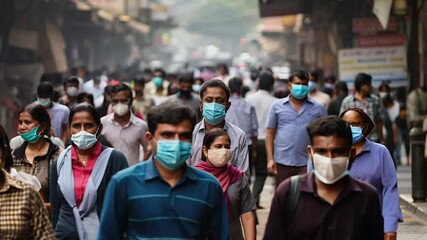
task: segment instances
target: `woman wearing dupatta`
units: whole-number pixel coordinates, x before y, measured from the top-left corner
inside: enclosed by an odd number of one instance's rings
[[[228,163],[233,155],[230,149],[230,139],[225,130],[219,128],[215,128],[206,132],[202,146],[202,162],[194,166],[211,174],[218,179],[225,195],[230,224],[230,228],[229,235],[230,239],[243,239],[252,240],[256,239],[256,227],[254,210],[256,209],[255,201],[250,190],[248,180],[243,171],[240,170]]]

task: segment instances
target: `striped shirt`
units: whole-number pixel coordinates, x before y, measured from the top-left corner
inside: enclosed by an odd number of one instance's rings
[[[147,239],[151,238],[164,239],[227,239],[229,222],[223,192],[218,182],[212,175],[197,169],[184,165],[185,169],[181,178],[173,188],[162,179],[154,163],[155,160],[151,159],[117,173],[110,182],[106,194],[100,220],[100,230],[98,239],[121,239],[124,234],[130,239]]]

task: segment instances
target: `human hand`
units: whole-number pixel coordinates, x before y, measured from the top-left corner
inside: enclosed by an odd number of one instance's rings
[[[397,233],[395,232],[388,232],[384,234],[384,240],[396,240],[397,238]]]
[[[277,175],[277,171],[276,166],[274,159],[269,159],[267,163],[267,169],[269,173],[269,174],[276,175]]]

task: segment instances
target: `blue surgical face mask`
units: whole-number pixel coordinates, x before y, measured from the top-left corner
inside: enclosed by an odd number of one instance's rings
[[[309,91],[315,90],[317,87],[317,83],[312,81],[309,81],[308,85]]]
[[[362,128],[353,126],[351,126],[352,135],[353,139],[352,143],[354,144],[360,142],[364,137],[363,133],[362,132]]]
[[[203,110],[202,114],[205,119],[208,123],[212,125],[216,125],[220,123],[220,122],[224,120],[226,114],[225,107],[224,105],[216,103],[203,103]]]
[[[191,150],[191,146],[192,146],[191,142],[186,142],[178,140],[157,140],[157,152],[154,157],[158,160],[160,164],[166,168],[171,170],[175,170],[181,167],[190,156]]]
[[[84,131],[81,131],[75,134],[72,134],[71,139],[72,142],[76,145],[78,149],[82,150],[86,150],[90,148],[97,142],[97,138],[96,134],[92,134],[88,132]]]
[[[34,143],[38,141],[41,137],[41,136],[42,135],[37,133],[39,128],[39,126],[37,126],[35,127],[29,131],[25,133],[19,133],[22,138],[26,141],[30,143]]]
[[[199,93],[201,88],[201,85],[192,85],[192,90],[195,92]]]
[[[292,86],[291,93],[293,97],[300,100],[306,98],[308,93],[308,86],[299,84],[291,84]]]
[[[152,80],[154,84],[157,88],[159,88],[163,86],[163,78],[159,77],[153,77]]]
[[[37,102],[41,105],[45,107],[49,107],[51,103],[51,99],[49,98],[37,98]]]

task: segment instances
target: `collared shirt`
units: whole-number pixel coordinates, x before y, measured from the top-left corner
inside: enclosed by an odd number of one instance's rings
[[[267,128],[276,129],[274,148],[274,160],[278,163],[283,165],[300,167],[306,165],[308,157],[306,150],[307,145],[311,143],[306,129],[307,125],[315,119],[326,115],[326,110],[321,104],[309,98],[303,103],[298,114],[290,102],[289,96],[283,99],[280,99],[273,104],[269,113],[267,124]]]
[[[54,239],[53,229],[49,219],[49,217],[39,193],[30,185],[14,179],[4,170],[0,170],[0,174],[2,179],[3,184],[0,188],[0,201],[1,205],[0,218],[0,239],[16,240],[27,239]]]
[[[148,130],[148,127],[146,122],[138,118],[132,113],[130,117],[129,123],[123,127],[114,120],[114,112],[108,115],[101,118],[101,123],[103,124],[103,128],[101,133],[112,146],[113,147],[122,152],[123,152],[127,159],[129,166],[139,163],[142,157],[140,159],[140,147],[141,145],[146,153],[147,149],[147,143],[145,135]]]
[[[373,94],[372,94],[363,101],[358,100],[353,93],[345,98],[344,99],[341,105],[340,112],[340,114],[346,110],[347,109],[352,107],[356,107],[361,109],[374,121],[381,118],[380,113],[381,109],[380,108],[380,102],[377,96]],[[372,132],[369,136],[369,139],[373,141],[377,141],[379,140],[378,135],[375,128]]]
[[[367,140],[361,152],[356,157],[350,169],[350,175],[357,179],[368,183],[375,187],[378,193],[382,207],[382,212],[384,219],[384,232],[397,232],[398,222],[403,219],[399,203],[399,195],[397,181],[397,176],[392,157],[387,149],[384,145],[372,142]]]
[[[71,152],[72,165],[74,180],[74,190],[76,203],[79,208],[81,202],[82,202],[86,187],[97,159],[101,153],[102,148],[102,144],[98,141],[95,146],[92,153],[89,155],[88,160],[86,166],[83,166],[81,162],[78,160],[77,147],[72,145]]]
[[[198,122],[200,121],[202,117],[200,109],[200,104],[199,106],[200,100],[200,96],[194,93],[191,93],[190,97],[188,99],[184,99],[180,97],[180,93],[179,92],[175,94],[168,97],[167,100],[168,101],[174,101],[181,104],[188,106],[193,110],[196,116]]]
[[[151,96],[144,94],[141,100],[134,98],[132,106],[135,114],[140,114],[142,115],[144,120],[146,120],[147,114],[150,109],[155,106],[155,103]]]
[[[267,127],[267,121],[269,112],[271,107],[274,102],[278,100],[279,99],[271,95],[268,91],[260,89],[256,92],[247,96],[246,100],[254,106],[257,114],[256,114],[259,127],[258,128],[258,139],[265,140]]]
[[[345,186],[332,205],[320,197],[317,192],[317,187],[315,183],[315,178],[312,172],[301,177],[299,189],[300,194],[294,216],[292,221],[288,221],[290,213],[287,212],[288,197],[290,192],[290,179],[285,180],[277,189],[273,199],[265,231],[264,239],[268,240],[272,239],[283,240],[291,239],[306,240],[369,240],[371,239],[380,240],[384,239],[383,230],[383,222],[377,193],[373,187],[367,184],[354,179],[348,176],[342,179]]]
[[[320,103],[327,109],[329,104],[331,100],[330,96],[327,94],[318,90],[317,90],[313,93],[310,92],[308,95],[308,97]]]
[[[230,148],[233,152],[233,156],[230,162],[232,165],[243,171],[248,175],[249,173],[249,160],[248,147],[245,134],[240,128],[232,124],[225,121],[224,128],[231,140]],[[203,141],[205,134],[205,123],[204,119],[195,126],[193,132],[192,151],[191,158],[187,162],[189,166],[194,166],[201,161],[202,147]]]
[[[63,126],[68,124],[69,116],[70,111],[68,107],[62,104],[56,103],[53,102],[53,107],[47,110],[49,114],[51,121],[51,125],[53,130],[56,137],[61,138],[62,138],[63,130]]]
[[[257,115],[254,106],[249,103],[239,96],[231,96],[230,99],[231,105],[226,114],[225,121],[231,123],[241,128],[245,132],[247,139],[247,144],[252,146],[252,137],[257,137],[258,133],[258,126]]]
[[[42,187],[41,191],[46,201],[48,200],[49,194],[49,181],[50,167],[52,162],[58,158],[63,149],[59,147],[52,143],[50,139],[45,138],[49,145],[46,155],[38,156],[34,157],[32,164],[26,159],[25,152],[28,142],[24,141],[22,145],[13,151],[12,155],[13,161],[13,167],[19,172],[24,172],[31,175],[35,176],[39,181]]]
[[[120,239],[125,232],[129,239],[146,239],[150,238],[165,239],[228,239],[228,219],[224,195],[218,181],[211,175],[205,172],[185,165],[182,177],[173,187],[163,180],[156,167],[152,158],[148,160],[117,173],[110,181],[106,194],[100,220],[100,230],[98,239]]]

